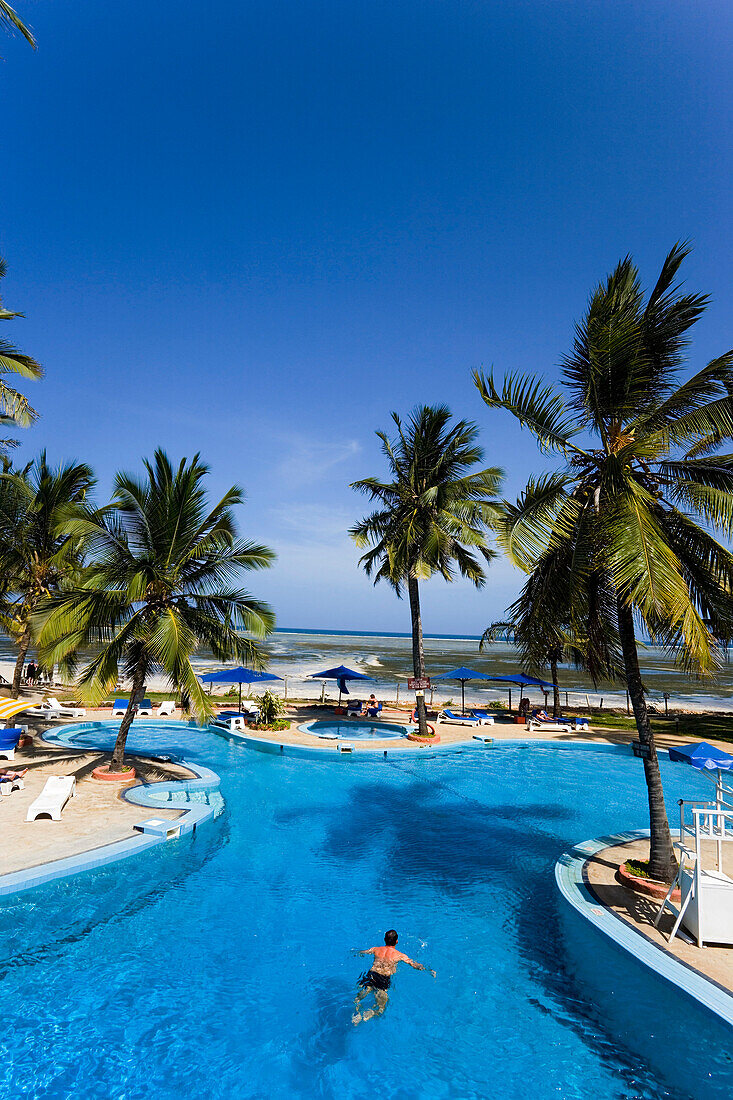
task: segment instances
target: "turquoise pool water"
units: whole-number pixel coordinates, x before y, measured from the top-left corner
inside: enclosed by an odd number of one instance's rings
[[[226,812],[190,839],[169,843],[122,863],[5,900],[0,909],[1,1096],[57,1098],[312,1098],[554,1098],[714,1097],[731,1095],[730,1058],[714,1027],[694,1029],[700,1080],[693,1092],[678,1089],[673,1071],[682,1054],[676,1035],[681,1004],[669,989],[669,1029],[653,1029],[646,1019],[645,998],[659,998],[656,986],[618,987],[612,1026],[566,950],[564,922],[552,872],[557,855],[580,839],[646,823],[646,800],[640,761],[614,754],[506,747],[400,759],[338,758],[312,761],[251,752],[206,731],[138,723],[131,738],[134,746],[183,753],[221,774]],[[437,979],[407,969],[396,976],[385,1016],[355,1028],[350,1022],[355,984],[365,965],[352,950],[377,944],[392,925],[399,930],[401,949],[438,971]],[[680,765],[663,766],[669,801],[707,792],[706,783]],[[596,952],[591,962],[613,986],[614,966]],[[113,734],[95,729],[82,737],[91,744]]]
[[[348,719],[341,721],[337,720],[317,720],[307,723],[300,727],[303,731],[322,738],[326,735],[340,739],[352,741],[357,740],[362,741],[392,739],[405,737],[408,729],[401,725],[382,722],[372,722],[365,720]]]

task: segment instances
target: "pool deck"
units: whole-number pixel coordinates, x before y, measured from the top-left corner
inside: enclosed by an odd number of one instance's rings
[[[638,893],[620,884],[615,877],[619,864],[631,858],[649,859],[649,839],[638,839],[619,845],[603,848],[588,859],[584,866],[585,880],[598,902],[651,943],[706,978],[733,993],[733,946],[706,946],[701,949],[677,936],[671,941],[667,940],[675,919],[669,910],[665,912],[658,929],[653,926],[662,901]],[[723,848],[723,871],[733,878],[733,854]],[[706,842],[703,846],[704,866],[714,866],[714,846]]]
[[[195,778],[193,772],[176,764],[130,758],[138,773],[138,779],[128,783],[99,782],[91,777],[92,769],[109,760],[109,753],[39,744],[31,750],[19,749],[13,761],[0,761],[0,771],[29,769],[24,777],[25,789],[3,797],[0,807],[0,824],[3,840],[0,850],[0,877],[62,860],[140,836],[133,826],[151,815],[151,811],[122,799],[123,792],[141,782],[147,783]],[[25,822],[27,811],[50,775],[75,775],[77,793],[67,802],[59,822],[47,819]],[[186,810],[155,806],[154,816],[166,819],[179,819]]]
[[[616,745],[629,745],[638,738],[636,730],[622,730],[606,728],[598,723],[586,730],[571,733],[545,730],[529,733],[524,723],[516,723],[508,717],[496,720],[493,726],[485,725],[469,728],[444,722],[428,721],[440,736],[440,746],[471,744],[475,733],[491,737],[497,741],[521,739],[530,742],[592,743]],[[323,746],[329,742],[302,731],[297,727],[313,720],[326,720],[341,717],[346,725],[351,720],[344,716],[334,716],[333,708],[302,704],[291,704],[283,715],[293,723],[290,729],[277,732],[252,731],[252,737],[275,744],[293,745],[304,747]],[[672,746],[691,742],[689,736],[677,736],[673,734],[656,734],[657,749],[664,750]],[[384,722],[410,724],[408,711],[385,707],[381,716]],[[368,747],[377,750],[396,748],[395,739],[376,739],[368,741]],[[430,743],[425,745],[406,740],[399,742],[400,750],[419,752],[431,749]],[[730,751],[730,743],[711,741],[723,750]],[[357,742],[363,748],[365,742]]]

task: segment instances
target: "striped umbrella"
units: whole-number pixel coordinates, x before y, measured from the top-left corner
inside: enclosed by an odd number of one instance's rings
[[[27,701],[29,700],[0,699],[0,721],[6,721],[10,718],[26,710],[33,705]]]

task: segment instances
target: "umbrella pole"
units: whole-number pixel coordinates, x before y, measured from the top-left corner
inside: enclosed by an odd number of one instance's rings
[[[239,686],[239,697],[238,712],[241,713],[242,705],[241,707],[242,701],[242,685],[240,681]]]
[[[461,713],[465,715],[465,681],[461,679],[462,697],[462,704]]]

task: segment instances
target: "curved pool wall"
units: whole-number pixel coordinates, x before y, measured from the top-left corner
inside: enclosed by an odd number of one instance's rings
[[[497,742],[494,752],[474,741],[446,752],[402,749],[360,754],[358,765],[335,770],[325,748],[304,750],[312,765],[241,749],[202,730],[161,725],[149,738],[141,723],[133,729],[131,752],[172,747],[181,757],[212,764],[221,775],[228,808],[220,828],[200,830],[187,845],[161,844],[142,859],[49,884],[0,905],[0,934],[5,950],[0,1008],[6,1027],[6,1057],[0,1061],[0,1095],[100,1098],[143,1095],[168,1100],[202,1090],[216,1097],[262,1096],[299,1098],[381,1095],[441,1100],[456,1097],[620,1100],[729,1096],[709,1083],[683,1093],[676,1086],[677,1051],[663,1033],[648,1040],[665,1053],[660,1073],[652,1073],[657,1052],[615,1038],[615,1020],[582,985],[575,962],[566,965],[561,916],[568,909],[553,881],[555,862],[577,837],[609,833],[615,821],[643,822],[648,811],[643,773],[624,748],[531,741]],[[354,988],[363,963],[352,955],[389,927],[399,928],[404,951],[438,971],[436,981],[408,969],[396,977],[385,1017],[359,1028],[351,1024]],[[662,762],[670,808],[675,798],[697,796],[698,776]],[[710,1064],[710,1045],[703,1030],[695,1037],[701,1066]],[[591,970],[604,955],[595,947],[583,961]],[[672,1013],[665,1020],[667,1034],[680,1036]],[[375,1045],[390,1049],[390,1058],[374,1060]],[[329,929],[330,951],[323,955],[323,928]]]
[[[405,738],[412,727],[397,723],[376,721],[372,722],[361,720],[316,719],[297,726],[300,731],[315,737],[323,737],[323,733],[330,732],[343,741],[371,742],[379,740]],[[365,729],[371,731],[366,735],[361,732]]]
[[[605,848],[648,837],[650,830],[638,830],[593,839],[574,846],[556,862],[555,878],[563,903],[560,910],[565,952],[578,989],[585,998],[591,998],[623,1043],[645,1060],[653,1056],[658,1068],[685,1096],[733,1096],[733,996],[721,986],[674,957],[599,902],[588,882],[584,866],[589,858]],[[704,1036],[704,1052],[699,1040]]]
[[[145,752],[148,758],[180,764],[194,773],[194,779],[167,780],[147,785],[139,783],[120,792],[121,796],[130,803],[147,808],[159,809],[164,806],[184,809],[177,822],[180,827],[179,837],[193,836],[198,826],[220,813],[224,803],[219,795],[220,777],[209,768],[168,753]],[[140,833],[84,852],[0,876],[0,896],[6,896],[34,888],[48,882],[98,868],[167,843],[169,838]],[[41,735],[42,740],[69,748],[79,748],[78,739],[98,732],[117,731],[120,722],[83,723],[51,729]],[[138,720],[135,724],[136,732],[144,732],[146,720]],[[190,724],[170,722],[170,726],[188,729]],[[160,722],[150,721],[149,728],[160,728]]]

